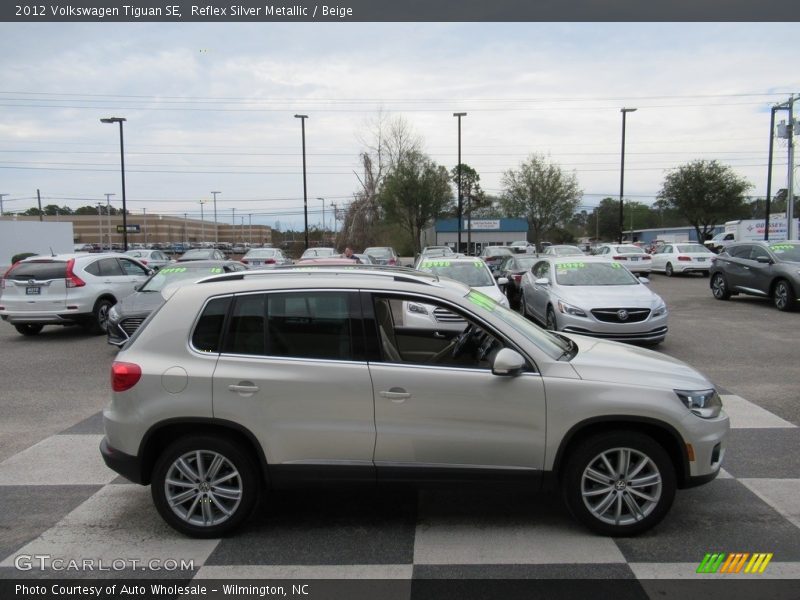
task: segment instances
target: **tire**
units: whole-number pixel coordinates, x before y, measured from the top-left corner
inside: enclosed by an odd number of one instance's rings
[[[568,457],[562,479],[562,491],[566,505],[574,517],[589,529],[599,534],[613,536],[628,536],[640,534],[658,524],[668,512],[674,499],[676,487],[675,468],[663,447],[647,435],[632,431],[614,431],[593,436],[580,443]]]
[[[178,440],[167,448],[158,458],[153,472],[151,491],[154,503],[161,517],[172,527],[182,533],[195,538],[215,538],[229,533],[242,524],[249,516],[257,504],[259,479],[252,461],[245,451],[237,444],[226,439],[207,436],[188,436]],[[204,478],[199,475],[201,470],[208,472],[217,464],[218,482],[224,485],[213,486],[208,477]],[[201,463],[198,470],[198,455]]]
[[[86,328],[89,333],[96,335],[106,334],[108,325],[108,312],[114,303],[110,300],[105,298],[100,298],[95,305],[91,317],[86,325]]]
[[[701,272],[702,277],[706,278],[710,276],[710,271],[706,270],[705,270]]]
[[[795,309],[796,303],[794,291],[791,284],[782,278],[775,283],[772,296],[775,307],[781,311],[791,311]]]
[[[25,336],[34,336],[40,333],[43,329],[43,325],[39,324],[19,324],[15,325],[15,329],[21,334]]]
[[[724,276],[720,273],[715,273],[711,280],[710,284],[713,296],[719,300],[728,300],[731,294]]]
[[[673,265],[672,267],[671,263],[667,262],[665,266],[665,270],[664,272],[667,277],[672,277],[674,274]]]
[[[555,313],[552,306],[548,306],[546,314],[546,318],[545,327],[547,330],[556,331],[558,330],[558,325]]]
[[[525,299],[524,292],[521,291],[519,297],[519,312],[523,317],[528,318],[527,304]]]

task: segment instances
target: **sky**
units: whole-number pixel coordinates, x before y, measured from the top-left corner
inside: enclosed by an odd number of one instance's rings
[[[212,191],[216,191],[219,222],[246,219],[286,229],[302,229],[303,194],[301,124],[294,114],[305,114],[309,225],[322,225],[324,197],[326,225],[331,228],[331,206],[345,207],[358,189],[359,155],[376,114],[402,115],[422,139],[424,152],[449,170],[457,164],[458,136],[454,112],[462,112],[461,160],[478,171],[485,191],[502,194],[502,175],[533,153],[543,154],[576,176],[583,191],[582,208],[590,211],[605,196],[619,197],[622,106],[638,108],[626,118],[625,198],[652,204],[669,170],[695,159],[719,160],[753,183],[752,196],[764,196],[766,188],[770,107],[800,90],[800,73],[788,58],[800,55],[796,23],[106,23],[4,23],[0,24],[0,187],[6,213],[34,207],[38,188],[45,204],[77,206],[105,202],[107,192],[117,208],[121,202],[119,126],[100,123],[100,117],[124,117],[127,208],[134,214],[156,213],[213,219]],[[786,140],[776,140],[773,191],[787,186]]]

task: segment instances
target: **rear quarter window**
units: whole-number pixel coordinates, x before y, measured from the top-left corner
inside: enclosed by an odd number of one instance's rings
[[[194,348],[202,352],[215,353],[219,353],[221,346],[221,336],[226,314],[231,301],[231,297],[212,299],[207,303],[195,327],[192,337],[192,344]]]

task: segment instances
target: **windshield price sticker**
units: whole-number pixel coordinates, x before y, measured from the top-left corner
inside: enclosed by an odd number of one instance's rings
[[[566,263],[560,263],[556,266],[559,272],[565,272],[568,270],[573,270],[578,269],[585,268],[585,262],[568,262]]]
[[[422,263],[421,268],[428,268],[447,267],[451,267],[451,261],[441,260],[437,261],[426,261]]]
[[[188,269],[185,267],[169,267],[167,268],[162,268],[159,272],[159,274],[161,274],[178,273],[184,272]]]
[[[771,251],[779,252],[790,251],[794,249],[794,246],[790,244],[781,244],[777,245],[770,246]]]

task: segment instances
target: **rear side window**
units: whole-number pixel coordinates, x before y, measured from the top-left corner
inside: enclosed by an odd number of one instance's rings
[[[310,292],[300,292],[246,295],[236,298],[227,329],[223,351],[227,353],[249,355],[316,359],[353,360],[353,305],[354,295],[346,292]]]
[[[99,270],[100,276],[122,276],[124,273],[116,258],[106,258],[98,261]]]
[[[192,345],[201,352],[220,353],[220,342],[223,325],[231,299],[230,297],[213,299],[208,302],[195,328],[192,338]]]
[[[41,281],[56,279],[64,279],[66,276],[66,262],[37,262],[21,263],[9,273],[9,278],[16,280],[26,280],[33,279]]]

